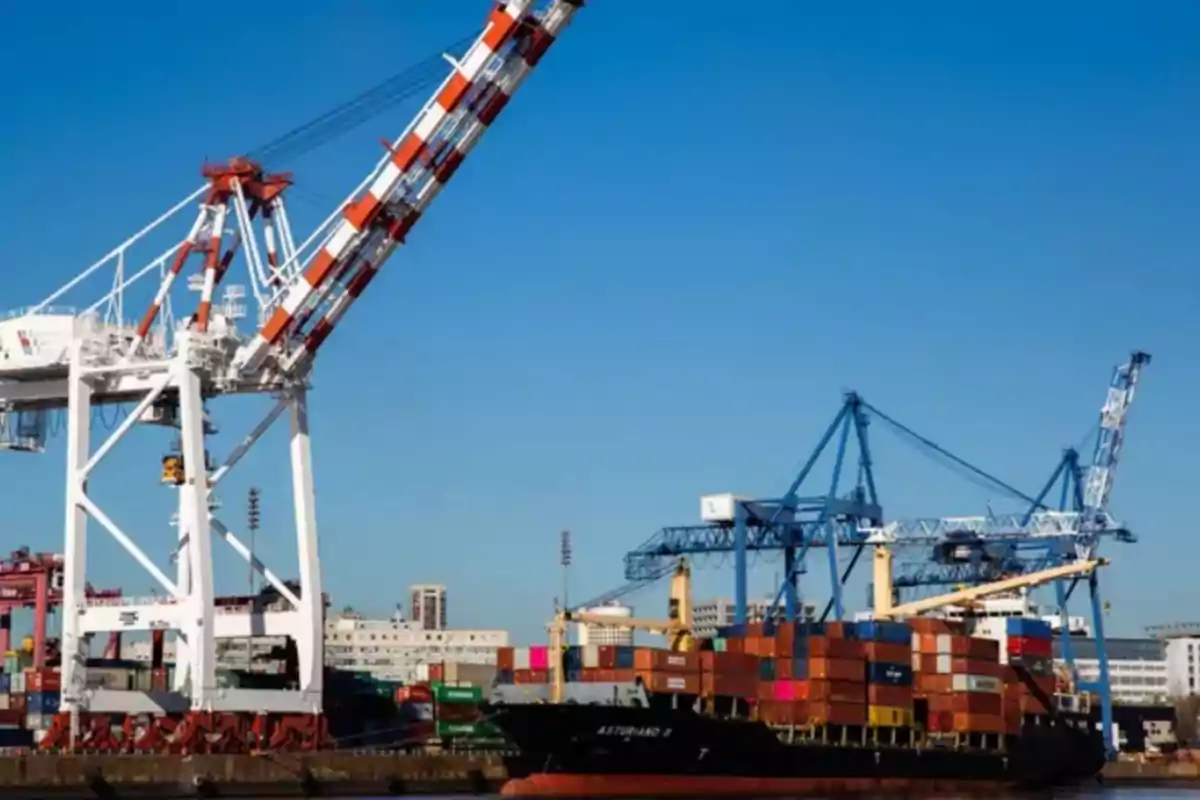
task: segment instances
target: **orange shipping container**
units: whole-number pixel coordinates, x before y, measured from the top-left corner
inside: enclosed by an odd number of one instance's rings
[[[693,694],[698,696],[701,688],[699,675],[675,672],[653,671],[639,671],[638,675],[642,680],[647,691],[658,693]]]
[[[1003,733],[1005,728],[1004,718],[998,714],[994,715],[955,713],[953,730],[960,732],[987,733]]]
[[[789,658],[780,658],[774,660],[774,676],[776,680],[790,680],[794,678],[794,660]]]
[[[514,648],[510,647],[499,647],[497,650],[497,670],[510,671],[514,669]]]
[[[636,675],[636,671],[632,669],[618,669],[613,670],[614,682],[619,683],[632,683],[635,679]]]
[[[823,679],[837,681],[865,682],[865,666],[863,662],[856,660],[844,660],[820,658],[809,659],[808,666],[808,675],[810,679]]]
[[[796,725],[805,724],[809,721],[808,716],[808,704],[803,701],[778,701],[773,700],[761,700],[758,705],[760,720],[768,724],[779,725]]]

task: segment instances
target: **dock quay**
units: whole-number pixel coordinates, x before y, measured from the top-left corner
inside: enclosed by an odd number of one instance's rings
[[[269,753],[258,755],[188,755],[34,754],[0,757],[0,797],[28,800],[80,798],[184,798],[353,797],[413,794],[480,794],[497,791],[507,775],[500,755],[420,754],[345,751],[307,754]]]

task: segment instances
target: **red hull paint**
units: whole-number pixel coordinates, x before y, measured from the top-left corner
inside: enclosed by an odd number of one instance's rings
[[[501,795],[507,797],[572,797],[635,798],[681,796],[734,797],[797,796],[821,796],[841,794],[858,794],[876,796],[880,793],[938,793],[965,794],[1002,791],[1005,787],[1002,783],[982,781],[952,781],[893,779],[815,778],[764,778],[725,776],[616,775],[536,774],[525,778],[508,780],[502,787]]]

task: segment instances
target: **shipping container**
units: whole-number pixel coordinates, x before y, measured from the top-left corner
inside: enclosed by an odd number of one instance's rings
[[[757,675],[752,673],[701,673],[701,693],[707,696],[751,698],[755,696],[758,684]]]
[[[875,683],[866,685],[866,700],[869,705],[873,705],[897,707],[911,707],[913,702],[913,686],[900,686]]]
[[[1012,656],[1047,657],[1052,657],[1052,640],[1048,638],[1038,638],[1022,636],[1012,636],[1007,639],[1007,650],[1011,661]]]
[[[879,727],[911,727],[913,723],[913,713],[911,708],[894,707],[875,705],[869,705],[867,709],[868,724]]]
[[[866,679],[868,683],[878,683],[902,686],[912,686],[913,672],[909,663],[890,663],[868,662],[866,666]]]
[[[757,674],[758,666],[758,658],[746,654],[714,651],[699,652],[699,667],[702,672],[729,674]]]
[[[797,639],[793,642],[789,655],[795,658],[815,658],[856,659],[864,657],[864,647],[862,642],[851,639],[834,639],[823,636]]]
[[[953,713],[953,730],[959,732],[984,733],[1003,733],[1005,728],[1003,716],[997,715],[958,713]]]
[[[57,692],[61,690],[61,676],[58,670],[49,668],[29,669],[25,673],[25,691],[30,693],[37,692]]]
[[[1019,617],[1011,617],[1006,620],[1006,631],[1009,636],[1049,639],[1053,636],[1052,628],[1048,622],[1038,619]]]
[[[38,693],[27,693],[27,714],[32,715],[46,715],[51,716],[57,713],[59,709],[60,695],[58,692],[36,692]]]
[[[811,679],[842,681],[864,682],[866,677],[864,662],[857,660],[846,660],[819,658],[814,658],[807,661],[806,678]]]
[[[481,703],[483,695],[482,688],[477,686],[453,686],[436,683],[433,687],[433,697],[436,703],[443,704],[461,703],[472,704]]]
[[[530,648],[526,647],[513,648],[513,667],[514,671],[526,671],[531,669],[531,663]]]
[[[590,669],[597,669],[601,667],[599,656],[599,646],[590,644],[582,647],[582,667]]]
[[[863,642],[863,654],[868,661],[896,663],[910,662],[912,655],[911,644],[907,641],[899,644],[895,643],[875,641]]]
[[[775,660],[767,658],[758,659],[758,667],[757,674],[760,681],[772,681],[776,679],[776,664]]]
[[[996,716],[1002,714],[1003,700],[1001,694],[982,692],[956,692],[948,696],[951,700],[952,710],[956,713],[964,713],[974,715],[981,715]]]
[[[701,687],[699,673],[690,674],[677,672],[645,671],[640,671],[636,674],[641,679],[646,691],[654,693],[683,694],[699,695]]]
[[[858,639],[877,642],[909,645],[911,641],[912,630],[908,623],[888,621],[862,621],[855,623],[856,634]]]
[[[525,684],[544,684],[549,682],[549,670],[515,669],[513,673],[513,682],[518,685]]]
[[[865,725],[867,718],[865,705],[858,703],[841,703],[809,702],[808,707],[810,718],[820,724],[855,725]]]
[[[866,702],[867,692],[867,686],[860,682],[829,680],[807,680],[807,699],[813,701],[840,703],[853,703],[862,704]]]
[[[502,671],[506,670],[510,672],[515,669],[514,652],[514,648],[510,647],[499,647],[497,650],[497,667],[498,671]]]
[[[549,670],[549,648],[546,646],[533,646],[529,648],[529,668],[533,670]]]
[[[956,674],[952,676],[952,690],[956,692],[986,693],[999,694],[1003,688],[1003,683],[997,678],[989,676]]]

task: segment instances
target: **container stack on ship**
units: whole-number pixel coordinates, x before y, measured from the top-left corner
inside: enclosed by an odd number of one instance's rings
[[[1005,641],[968,634],[962,622],[917,618],[908,623],[887,621],[745,625],[722,629],[715,638],[698,642],[698,652],[614,646],[567,647],[562,650],[563,703],[550,703],[554,664],[535,669],[553,652],[540,647],[501,650],[491,718],[522,752],[509,766],[514,775],[504,792],[513,796],[596,796],[805,794],[848,790],[958,790],[1072,783],[1095,776],[1104,762],[1103,742],[1086,722],[1055,710],[1053,676],[1044,676],[1043,650],[1049,631],[1027,620],[1005,620]]]

